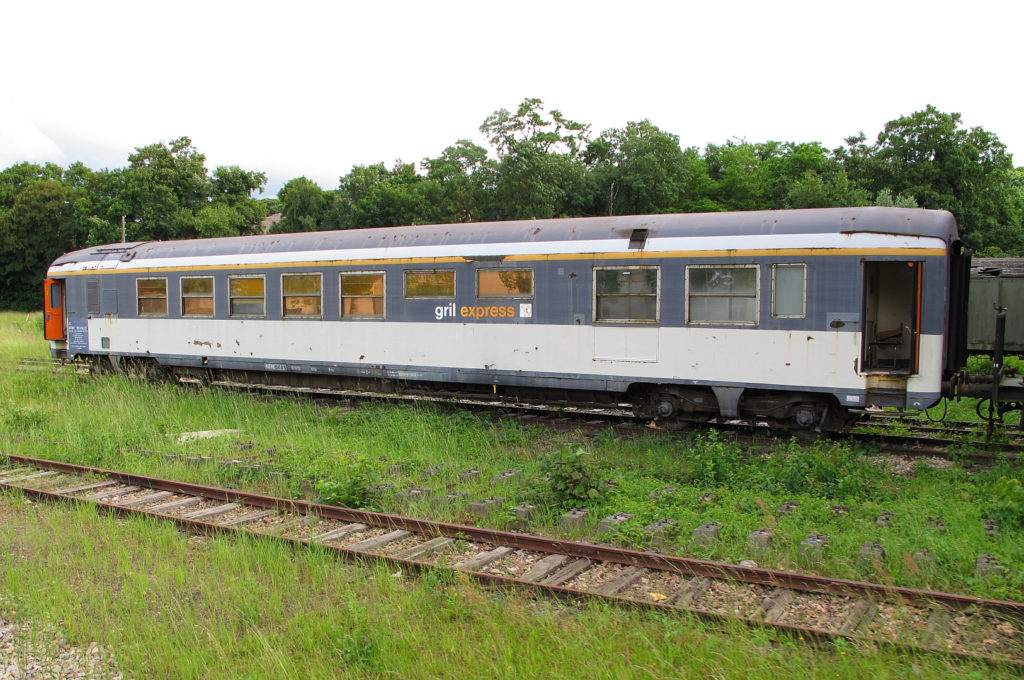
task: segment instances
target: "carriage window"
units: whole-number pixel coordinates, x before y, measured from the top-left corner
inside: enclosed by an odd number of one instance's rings
[[[533,269],[479,269],[477,273],[477,297],[482,298],[496,297],[501,298],[533,298]]]
[[[149,278],[147,279],[137,279],[137,307],[139,316],[166,316],[168,308],[167,295],[167,278]]]
[[[434,270],[432,271],[405,271],[405,298],[455,298],[455,270]]]
[[[659,317],[658,297],[659,293],[659,267],[606,267],[595,269],[595,321],[640,322],[657,322]]]
[[[181,277],[181,308],[183,316],[213,317],[214,313],[214,281],[212,276],[208,277]]]
[[[687,323],[713,323],[756,324],[758,320],[759,267],[755,265],[731,266],[709,265],[689,265],[687,269]]]
[[[231,276],[229,280],[229,316],[252,316],[261,317],[265,315],[265,282],[263,276]]]
[[[806,313],[806,264],[775,264],[773,268],[773,316],[782,317],[803,318]]]
[[[320,274],[283,274],[282,279],[283,317],[320,317],[322,308],[321,292],[322,288],[322,279]]]
[[[342,318],[384,319],[384,272],[347,272],[340,275],[341,301],[341,314]]]

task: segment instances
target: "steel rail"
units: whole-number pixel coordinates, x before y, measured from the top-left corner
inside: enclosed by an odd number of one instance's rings
[[[913,428],[916,424],[927,426],[938,426],[972,428],[986,424],[985,423],[957,420],[929,420],[926,416],[918,415],[922,412],[872,412],[866,421],[861,421],[862,424],[893,422],[904,423]],[[1009,435],[1019,427],[1015,424],[1006,422],[995,422],[996,429],[1010,430]]]
[[[959,611],[978,608],[1024,620],[1024,602],[993,600],[959,594],[914,589],[761,568],[755,568],[538,536],[420,519],[391,514],[358,510],[152,477],[24,456],[10,454],[5,457],[14,462],[43,469],[101,476],[131,485],[278,510],[391,529],[402,529],[420,534],[449,537],[540,552],[584,558],[693,576],[701,576],[831,595],[871,594],[886,599],[927,606],[937,604]]]
[[[316,515],[321,518],[354,521],[385,528],[403,528],[416,533],[441,535],[544,552],[555,550],[560,554],[586,557],[662,570],[666,570],[712,578],[729,578],[750,583],[836,594],[831,589],[820,590],[819,585],[831,582],[842,586],[841,593],[854,586],[864,592],[885,594],[887,598],[932,605],[938,603],[958,609],[962,607],[983,607],[995,612],[1017,616],[1024,612],[1024,603],[997,601],[951,594],[886,587],[866,583],[719,564],[525,535],[428,521],[381,513],[374,513],[267,496],[11,454],[0,454],[0,458],[33,467],[82,475],[99,475],[135,486],[200,496],[213,500],[237,501],[261,507]],[[843,639],[991,664],[1024,668],[1024,659],[954,651],[935,645],[909,643],[857,634],[732,615],[618,595],[608,595],[476,571],[458,571],[460,575],[485,585],[540,593],[561,601],[574,603],[586,600],[612,601],[633,608],[691,615],[714,624],[736,623],[762,629],[772,629],[817,643]],[[182,530],[201,535],[254,535],[289,546],[293,549],[317,547],[349,563],[381,563],[419,573],[440,568],[431,563],[324,544],[312,540],[248,531],[243,525],[227,526],[155,512],[0,482],[0,489],[17,491],[33,499],[91,504],[103,512],[118,517],[155,517],[172,523]]]
[[[554,417],[603,419],[612,427],[644,428],[651,419],[639,417],[625,408],[584,404],[572,405],[526,403],[504,400],[491,401],[485,398],[452,394],[437,396],[409,393],[385,393],[357,390],[260,384],[223,380],[213,380],[208,384],[233,389],[247,389],[270,392],[283,392],[305,394],[311,396],[331,396],[406,401],[424,401],[465,406],[471,408],[496,409],[517,412],[521,414]],[[947,456],[949,447],[969,445],[983,450],[962,453],[962,457],[973,462],[992,463],[1001,455],[1008,460],[1015,460],[1024,447],[1018,442],[966,442],[953,439],[918,436],[880,434],[854,431],[834,435],[877,444],[884,452]],[[779,432],[779,428],[766,427],[748,422],[740,424],[721,418],[712,418],[702,425],[740,431],[761,432]],[[678,430],[666,429],[670,433]]]
[[[495,409],[516,412],[522,416],[528,415],[552,419],[548,424],[555,427],[563,427],[555,418],[578,420],[585,418],[605,420],[610,427],[623,434],[649,431],[650,427],[644,427],[650,420],[638,417],[623,408],[582,404],[546,404],[487,399],[483,397],[461,396],[456,394],[428,395],[413,393],[389,393],[364,390],[265,384],[216,379],[208,382],[209,386],[277,393],[301,394],[312,397],[331,397],[413,402],[421,401],[483,409]],[[999,460],[1017,460],[1024,447],[1020,442],[971,442],[921,436],[850,431],[832,436],[875,445],[883,452],[915,456],[931,456],[948,457],[952,447],[969,446],[974,450],[958,452],[958,457],[973,463],[991,464]],[[739,424],[713,418],[702,425],[740,432],[771,434],[780,430],[749,423]],[[55,366],[81,365],[52,361]],[[180,378],[176,381],[181,384],[191,384]],[[667,428],[666,432],[678,432]]]
[[[949,449],[961,446],[970,446],[974,450],[963,453],[963,457],[975,460],[993,462],[1000,459],[1009,460],[1017,460],[1020,452],[1024,451],[1024,446],[1018,442],[977,442],[961,441],[954,439],[929,437],[925,436],[862,432],[855,432],[844,435],[854,440],[876,444],[884,451],[906,453],[912,455],[948,455]]]
[[[950,427],[944,427],[915,424],[909,424],[905,421],[877,421],[860,424],[854,432],[862,435],[879,434],[887,434],[886,430],[903,430],[902,436],[939,437],[962,443],[965,442],[983,447],[987,447],[999,442],[974,441],[961,438],[972,437],[976,434],[976,429],[969,426]],[[1024,437],[1015,430],[1008,430],[1004,428],[999,431],[1000,436],[1005,437],[1003,444],[1020,448],[1024,447]],[[874,431],[867,429],[872,427],[880,429]]]

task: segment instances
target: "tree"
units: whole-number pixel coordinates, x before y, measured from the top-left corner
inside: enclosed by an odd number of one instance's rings
[[[97,237],[110,238],[112,227],[119,225],[120,217],[126,216],[128,240],[164,240],[254,233],[266,212],[266,206],[251,196],[266,185],[266,175],[261,172],[243,170],[237,166],[219,166],[211,178],[205,166],[205,156],[196,150],[188,137],[181,137],[167,144],[161,142],[137,148],[129,157],[128,167],[107,172],[91,185],[86,180],[86,186],[95,190],[91,201],[96,211],[90,231]],[[114,232],[120,238],[119,226]]]
[[[874,205],[878,206],[910,208],[919,208],[916,199],[912,196],[907,194],[901,193],[894,197],[892,191],[888,188],[883,188],[876,196]]]
[[[344,228],[357,228],[397,226],[428,223],[430,212],[425,193],[424,178],[417,174],[414,165],[397,160],[389,172],[382,163],[370,167],[358,166],[353,168],[353,172],[341,179],[339,198],[348,208]]]
[[[745,141],[735,142],[730,140],[723,145],[707,144],[705,155],[709,176],[713,182],[711,194],[719,210],[755,210],[762,209],[768,204],[766,168],[761,166],[761,159],[755,146]]]
[[[117,183],[113,205],[120,208],[128,221],[128,240],[165,240],[198,236],[194,215],[208,201],[210,188],[205,162],[205,156],[196,150],[188,137],[181,137],[168,144],[158,143],[138,148],[129,157],[129,166],[116,175]]]
[[[706,166],[695,148],[681,149],[678,136],[663,131],[646,119],[640,122],[628,122],[625,128],[607,130],[588,145],[584,158],[591,170],[596,190],[593,212],[597,214],[640,214],[687,211],[702,207],[711,185]]]
[[[281,233],[288,232],[315,231],[319,229],[323,220],[327,203],[322,189],[314,182],[302,176],[291,180],[284,185],[278,194],[281,205],[282,220],[275,226],[275,231]]]
[[[170,144],[158,143],[139,148],[129,156],[129,170],[171,190],[180,206],[195,209],[199,207],[209,197],[208,176],[205,166],[205,156],[196,150],[188,137],[181,137],[170,142]]]
[[[246,171],[235,165],[230,166],[218,166],[213,174],[212,180],[211,195],[214,201],[220,200],[230,205],[235,206],[251,199],[254,192],[262,192],[267,182],[266,174],[262,172]]]
[[[47,163],[43,166],[34,163],[22,162],[0,171],[0,209],[12,207],[19,192],[30,184],[42,180],[61,181],[64,171],[58,166],[52,163]]]
[[[430,221],[435,223],[470,222],[485,214],[489,193],[493,188],[497,171],[497,164],[488,158],[486,149],[464,139],[446,148],[438,158],[423,159],[422,166],[426,172],[426,183],[423,188],[427,202],[431,209]]]
[[[251,197],[267,183],[265,173],[245,171],[237,166],[218,167],[211,180],[206,170],[203,157],[185,136],[168,144],[158,143],[136,149],[125,168],[93,170],[76,161],[65,170],[54,164],[19,163],[0,171],[0,306],[38,309],[40,282],[50,262],[60,254],[87,246],[121,240],[121,216],[127,216],[128,240],[250,234],[267,211],[266,204]]]
[[[480,127],[480,131],[487,135],[489,142],[496,150],[500,158],[515,152],[517,146],[525,143],[539,151],[547,153],[561,153],[575,159],[586,145],[590,126],[573,121],[565,117],[556,109],[545,115],[543,102],[536,98],[526,98],[519,106],[515,114],[511,114],[507,109],[500,109],[488,116]]]
[[[802,143],[769,141],[754,144],[744,141],[730,141],[723,145],[708,144],[706,156],[709,173],[713,181],[712,194],[719,210],[754,210],[816,208],[867,205],[871,202],[869,193],[850,178],[841,160],[817,142]]]
[[[231,166],[220,166],[214,171],[211,183],[211,191],[212,205],[205,206],[198,212],[200,235],[212,235],[215,231],[226,235],[251,234],[257,231],[261,221],[268,213],[266,204],[252,197],[253,192],[262,192],[268,180],[264,172],[247,171],[233,165]],[[218,225],[215,229],[211,227],[214,223]]]
[[[850,174],[877,195],[886,190],[892,195],[913,197],[921,207],[949,210],[956,216],[963,240],[975,248],[993,245],[1016,252],[1024,242],[1021,233],[1021,208],[1014,186],[1014,170],[1011,157],[996,135],[980,127],[962,128],[960,113],[944,113],[929,105],[924,110],[888,121],[872,146],[866,146],[863,134],[847,139],[847,149],[840,153]]]
[[[582,150],[587,143],[589,126],[565,118],[557,109],[545,114],[543,103],[538,99],[524,99],[514,115],[505,109],[500,109],[487,118],[480,128],[496,151],[498,160],[493,196],[487,216],[491,219],[523,219],[546,218],[584,214],[592,201],[593,187],[581,158]]]
[[[0,216],[0,278],[2,282],[0,302],[6,308],[30,309],[39,307],[43,280],[47,267],[58,255],[81,246],[84,239],[79,230],[71,204],[72,190],[61,182],[51,179],[40,179],[25,186],[16,196],[11,207]]]
[[[189,224],[199,238],[204,238],[235,236],[243,234],[251,234],[255,231],[254,226],[258,226],[260,218],[248,209],[247,205],[236,207],[220,201],[205,205],[194,213],[194,220],[189,220],[187,216],[182,216],[178,223]],[[253,206],[258,209],[263,209],[262,205],[254,201]]]
[[[73,166],[67,172],[74,177],[72,184],[76,189],[72,200],[76,218],[82,224],[85,234],[86,244],[95,245],[121,241],[121,216],[128,213],[122,194],[124,169],[93,171],[83,167],[72,173]]]

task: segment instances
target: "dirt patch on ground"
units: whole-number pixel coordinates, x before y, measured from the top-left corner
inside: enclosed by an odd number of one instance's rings
[[[49,625],[20,616],[14,602],[0,591],[0,678],[75,678],[120,680],[122,676],[111,653],[95,642],[82,646],[71,645],[60,631]],[[13,494],[2,494],[0,498],[0,521],[16,536],[19,528],[29,521],[30,514],[35,512],[35,503]],[[2,546],[7,550],[20,550],[17,545]]]
[[[94,643],[81,647],[70,644],[60,632],[49,626],[16,619],[3,595],[0,593],[0,678],[102,678],[106,680],[120,680],[122,675],[109,651]]]

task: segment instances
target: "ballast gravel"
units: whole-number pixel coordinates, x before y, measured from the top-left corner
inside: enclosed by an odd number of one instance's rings
[[[881,467],[888,467],[894,476],[909,478],[915,477],[917,473],[917,467],[919,463],[932,468],[939,469],[951,468],[954,462],[944,457],[930,457],[926,458],[894,454],[866,456],[865,459]]]
[[[69,643],[59,632],[47,626],[38,625],[22,620],[16,620],[4,598],[0,594],[0,677],[4,680],[62,680],[68,678],[119,680],[123,678],[111,653],[92,642],[85,649]]]

